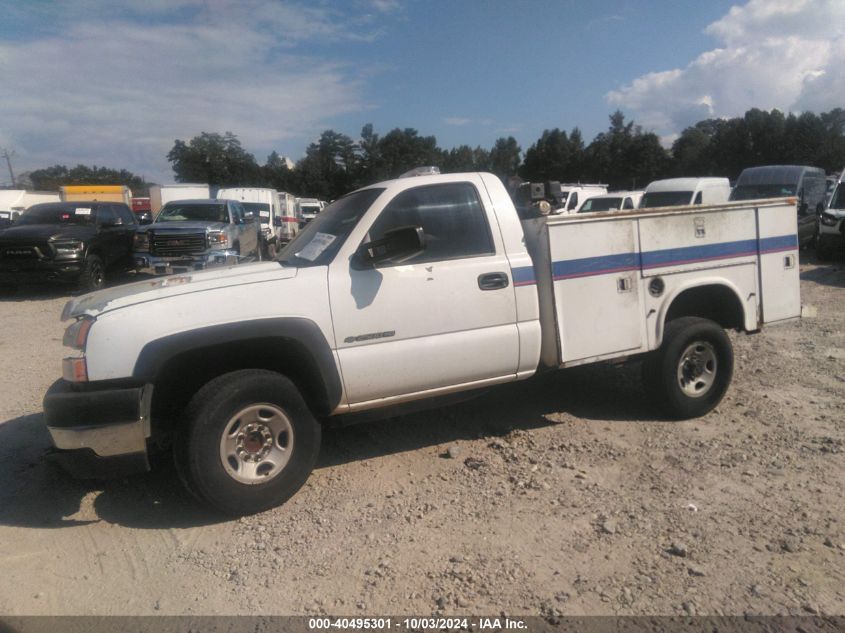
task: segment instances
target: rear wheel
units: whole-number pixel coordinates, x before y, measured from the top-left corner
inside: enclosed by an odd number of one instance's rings
[[[662,345],[650,355],[643,367],[645,384],[666,414],[675,419],[688,419],[704,415],[716,407],[724,395],[731,381],[733,368],[733,351],[729,338],[719,325],[709,320],[696,317],[684,317],[666,323]]]
[[[814,241],[815,252],[818,260],[823,261],[829,261],[832,256],[832,248],[828,240],[817,230]]]
[[[236,516],[256,513],[282,504],[303,485],[313,468],[319,452],[321,428],[292,382],[278,373],[264,370],[239,370],[219,377],[209,382],[196,393],[187,409],[185,422],[177,431],[174,444],[174,455],[179,474],[188,489],[203,502],[227,514]]]
[[[101,259],[97,255],[91,254],[85,260],[83,266],[83,271],[78,282],[79,289],[88,292],[102,289],[105,285],[106,278],[105,271],[105,267]]]

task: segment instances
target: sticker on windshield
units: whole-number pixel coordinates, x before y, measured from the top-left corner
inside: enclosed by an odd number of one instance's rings
[[[0,218],[4,218],[5,219],[10,217],[10,212],[0,212]]]
[[[318,232],[310,242],[300,251],[295,256],[310,261],[316,260],[336,238],[335,235]]]
[[[270,212],[268,211],[259,211],[259,213],[260,217],[264,217],[269,218],[270,216]]]
[[[77,215],[81,215],[85,216],[91,214],[91,208],[75,208],[75,214]]]

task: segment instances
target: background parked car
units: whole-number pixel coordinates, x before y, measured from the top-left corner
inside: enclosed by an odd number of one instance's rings
[[[818,224],[815,235],[815,247],[817,255],[820,260],[825,260],[831,257],[835,249],[845,247],[845,171],[844,169],[825,208],[818,218]]]
[[[134,215],[127,205],[120,203],[92,201],[77,201],[36,204],[27,209],[15,224],[0,233],[0,280],[14,286],[33,281],[55,281],[76,283],[82,290],[95,290],[105,286],[107,271],[132,267],[132,242],[137,225]]]
[[[578,209],[577,213],[582,213],[615,210],[635,209],[639,207],[644,191],[617,191],[610,193],[591,197],[586,199]]]
[[[157,215],[154,223],[139,228],[135,236],[134,255],[136,271],[156,274],[166,274],[199,270],[213,265],[232,264],[260,258],[261,244],[260,224],[252,212],[245,211],[241,203],[235,200],[197,199],[175,201],[165,204]]]
[[[742,171],[729,200],[738,201],[793,196],[797,197],[798,229],[799,242],[806,243],[813,239],[817,231],[818,217],[824,209],[827,184],[825,171],[819,167],[788,165],[772,165],[746,168]]]

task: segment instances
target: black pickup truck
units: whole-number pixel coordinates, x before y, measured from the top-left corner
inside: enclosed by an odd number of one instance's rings
[[[137,225],[135,217],[127,205],[113,202],[87,201],[47,203],[32,205],[12,226],[0,231],[0,283],[14,287],[28,282],[41,281],[71,282],[87,292],[101,288],[105,285],[107,271],[132,268],[132,244]]]

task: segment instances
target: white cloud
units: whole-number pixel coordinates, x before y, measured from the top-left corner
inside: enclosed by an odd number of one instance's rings
[[[705,31],[719,40],[723,46],[702,54],[684,68],[646,74],[606,95],[607,100],[646,127],[668,136],[703,118],[739,116],[752,107],[766,109],[826,111],[845,104],[845,71],[841,60],[845,57],[845,3],[840,0],[752,0],[743,6],[734,6],[724,17],[708,26]]]
[[[463,126],[468,124],[473,120],[466,117],[447,117],[443,120],[447,125],[456,126]]]
[[[0,42],[0,78],[5,92],[0,104],[0,142],[18,150],[17,172],[50,165],[82,163],[129,169],[156,180],[172,180],[166,156],[175,139],[188,139],[201,132],[234,132],[260,163],[273,148],[287,155],[286,142],[300,144],[333,116],[369,109],[362,96],[367,72],[343,62],[300,54],[301,44],[325,38],[367,40],[369,33],[349,27],[350,21],[329,11],[279,3],[183,0],[165,3],[134,0],[124,6],[133,14],[96,21],[71,18],[51,35],[23,41]]]

